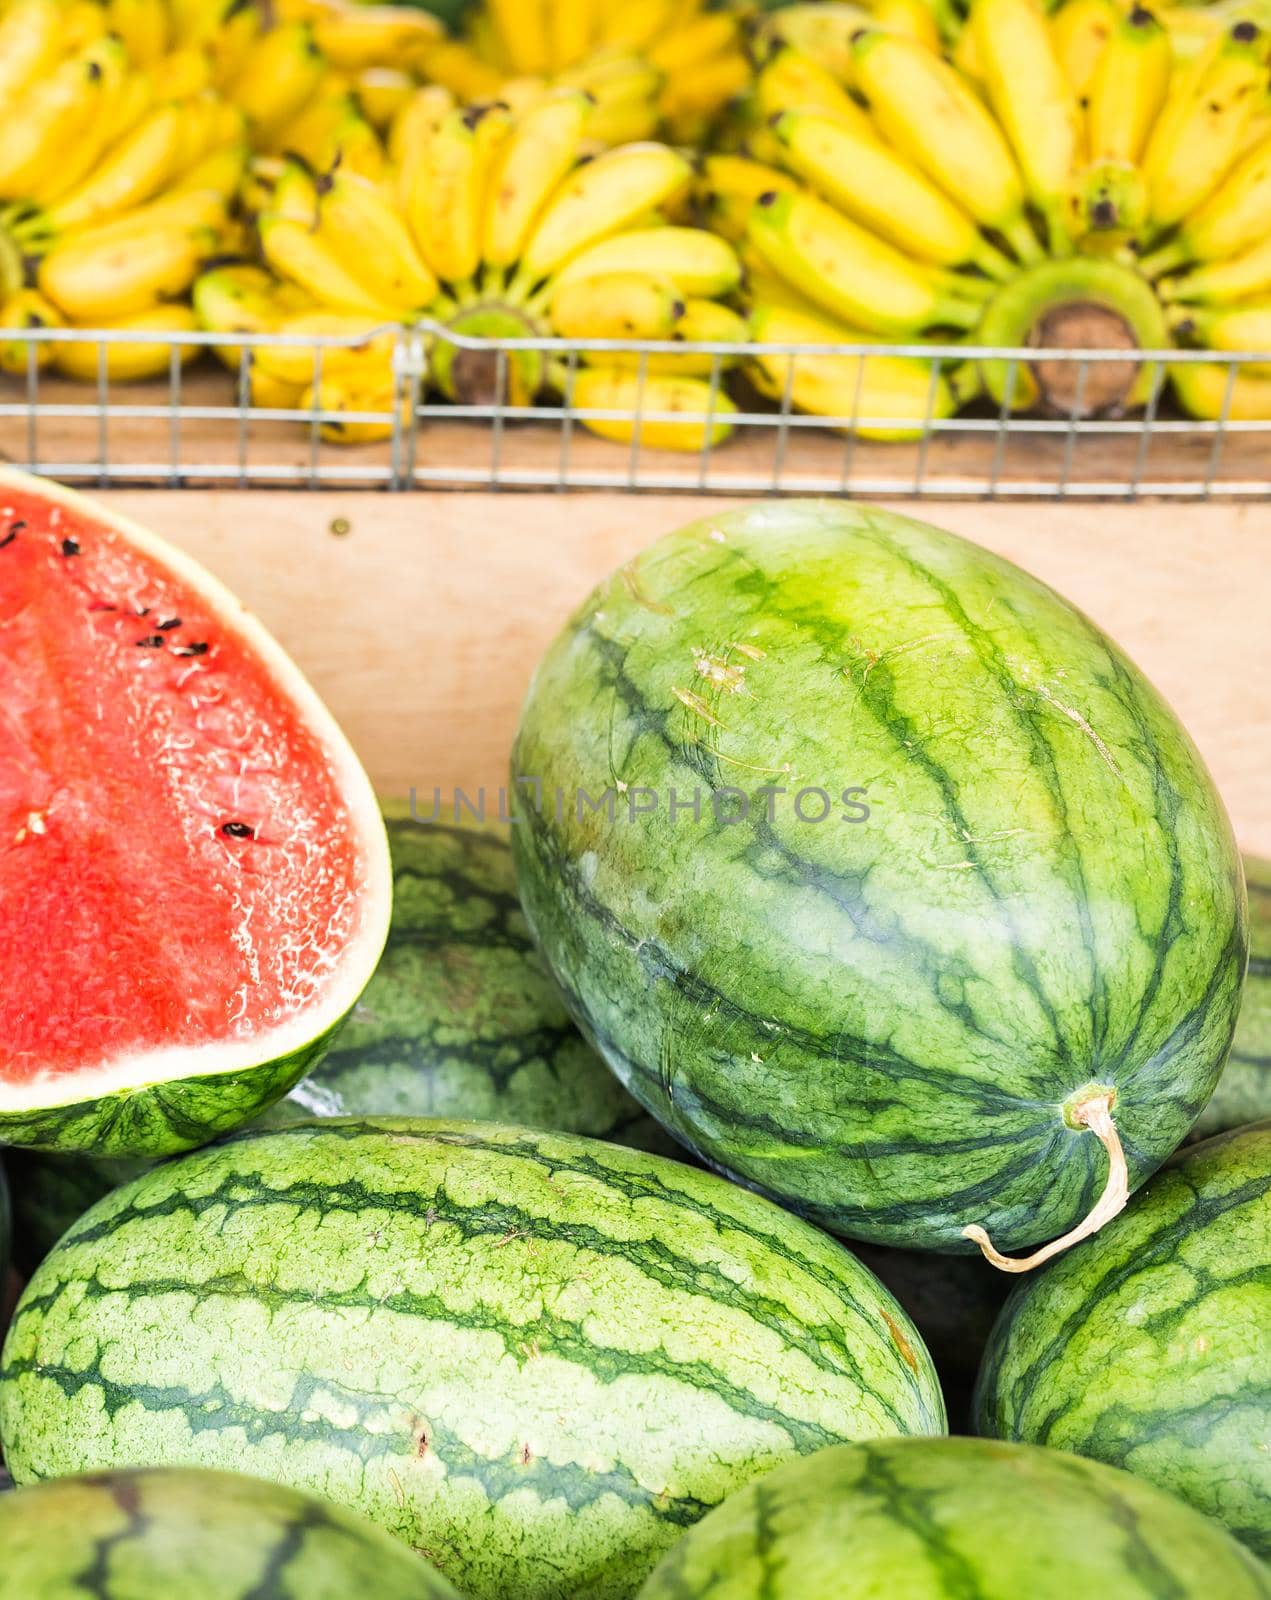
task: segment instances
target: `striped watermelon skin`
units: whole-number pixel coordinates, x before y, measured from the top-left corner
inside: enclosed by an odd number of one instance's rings
[[[1193,1135],[1204,1137],[1271,1116],[1271,861],[1246,856],[1244,862],[1249,902],[1249,960],[1245,986],[1231,1051],[1215,1092],[1198,1121]]]
[[[143,1463],[230,1466],[326,1495],[363,1513],[430,1558],[464,1594],[481,1597],[628,1597],[673,1538],[741,1482],[789,1457],[844,1439],[943,1431],[943,1403],[927,1351],[899,1304],[844,1248],[763,1199],[694,1168],[599,1141],[480,1124],[344,1119],[243,1137],[163,1165],[103,1199],[70,1230],[32,1278],[12,1320],[0,1375],[0,1432],[16,1482]]]
[[[977,1432],[1070,1450],[1133,1471],[1215,1517],[1264,1558],[1271,1556],[1271,1146],[1271,1121],[1209,1139],[1187,1150],[1157,1176],[1125,1212],[1097,1236],[1013,1291],[991,1336],[977,1388]]]
[[[838,1446],[786,1465],[740,1490],[687,1535],[661,1562],[640,1592],[640,1600],[842,1600],[858,1595],[901,1600],[1071,1600],[1106,1594],[1119,1600],[1268,1600],[1271,1582],[1265,1569],[1213,1521],[1126,1473],[1056,1452],[965,1438],[900,1440]]]
[[[380,1600],[458,1600],[453,1587],[423,1561],[365,1521],[328,1502],[243,1475],[190,1469],[154,1469],[80,1475],[0,1496],[0,1536],[5,1550],[3,1592],[30,1600],[235,1600],[345,1600],[363,1591]]]
[[[784,502],[712,517],[661,540],[592,593],[549,649],[530,686],[513,758],[524,806],[512,836],[525,914],[576,1018],[632,1092],[695,1153],[838,1233],[897,1246],[969,1250],[961,1229],[981,1222],[1001,1248],[1020,1248],[1068,1231],[1091,1207],[1108,1170],[1100,1144],[1070,1121],[1074,1102],[1095,1086],[1111,1091],[1135,1186],[1178,1146],[1211,1093],[1230,1042],[1246,953],[1245,898],[1238,856],[1222,805],[1194,747],[1159,695],[1085,616],[1008,562],[929,526],[865,506]],[[712,794],[744,790],[745,821],[719,820]],[[614,820],[577,800],[615,790]],[[845,787],[864,790],[867,819],[838,798]],[[683,809],[697,789],[702,820]]]

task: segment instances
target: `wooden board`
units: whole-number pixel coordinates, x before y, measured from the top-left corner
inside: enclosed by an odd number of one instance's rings
[[[205,562],[256,610],[303,666],[349,733],[383,793],[486,788],[492,799],[503,779],[519,706],[535,662],[565,617],[599,579],[654,538],[693,517],[721,512],[730,501],[676,496],[308,493],[112,491],[101,498],[161,532]],[[1265,506],[1138,506],[1020,505],[923,502],[916,512],[1012,558],[1079,604],[1117,639],[1176,707],[1215,774],[1245,849],[1271,855],[1271,515]]]

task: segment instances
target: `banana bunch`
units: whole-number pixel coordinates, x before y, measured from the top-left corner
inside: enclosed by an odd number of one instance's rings
[[[283,159],[256,222],[266,276],[253,269],[215,269],[197,283],[193,300],[205,327],[221,332],[321,333],[353,342],[347,351],[326,350],[318,369],[311,349],[255,349],[249,378],[287,407],[379,411],[390,429],[395,411],[391,329],[427,320],[430,330],[430,380],[443,394],[462,403],[529,405],[544,388],[565,390],[577,408],[627,415],[593,418],[594,432],[631,440],[641,410],[640,439],[653,447],[696,449],[725,435],[734,404],[720,388],[724,361],[710,346],[733,346],[745,338],[745,321],[724,302],[739,286],[742,267],[732,244],[705,229],[667,221],[693,177],[690,161],[666,144],[638,140],[585,158],[591,102],[584,92],[564,87],[538,93],[519,114],[500,102],[463,107],[437,84],[419,88],[394,114],[388,132],[389,171],[375,180],[340,164],[320,175],[296,158]],[[590,345],[580,362],[555,361],[548,350],[522,349],[499,356],[487,347],[491,339],[554,337]],[[657,340],[668,348],[644,353],[610,346]],[[336,403],[341,389],[376,406]],[[361,423],[342,437],[360,442],[369,437]],[[240,349],[227,343],[226,357],[238,365]]]

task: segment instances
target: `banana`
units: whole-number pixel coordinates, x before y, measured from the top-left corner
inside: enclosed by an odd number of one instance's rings
[[[213,148],[199,161],[181,173],[176,180],[168,185],[165,194],[174,200],[180,196],[198,194],[217,197],[227,210],[243,184],[249,158],[249,149],[245,141],[239,140]]]
[[[152,67],[168,50],[170,43],[168,10],[164,0],[110,0],[107,8],[110,30],[120,38],[131,61],[141,67]]]
[[[268,145],[308,103],[321,81],[327,65],[308,24],[297,22],[270,30],[253,43],[229,88],[235,103],[243,110],[259,139]]]
[[[708,299],[690,298],[683,302],[684,308],[670,335],[672,340],[685,346],[684,353],[612,352],[588,358],[606,365],[654,374],[668,374],[710,378],[717,382],[719,375],[737,364],[735,354],[692,349],[698,343],[734,347],[749,341],[747,320],[730,308]]]
[[[968,25],[974,31],[977,55],[988,100],[1006,133],[1031,198],[1045,220],[1052,249],[1062,249],[1067,239],[1065,223],[1068,196],[1079,149],[1080,120],[1076,96],[1066,80],[1037,0],[973,0]]]
[[[63,123],[51,139],[52,156],[26,186],[26,198],[46,207],[70,192],[95,169],[107,149],[107,131],[125,96],[124,87],[130,75],[122,44],[115,40],[102,40],[86,56],[88,64],[74,121]],[[15,114],[22,115],[20,106]]]
[[[312,167],[321,168],[330,157],[334,136],[342,123],[358,113],[358,103],[346,78],[334,72],[325,72],[304,107],[276,131],[269,145],[275,152],[302,156]]]
[[[844,88],[838,78],[817,60],[789,47],[778,50],[766,63],[755,79],[755,103],[758,116],[765,124],[773,118],[789,111],[816,112],[842,121],[862,134],[869,129],[869,119]]]
[[[695,212],[712,232],[735,244],[744,238],[750,212],[755,202],[764,192],[794,192],[800,187],[785,171],[745,156],[725,153],[704,155],[694,184],[692,198]]]
[[[118,223],[82,232],[54,248],[40,263],[37,287],[61,312],[77,323],[98,326],[144,310],[156,300],[176,297],[190,287],[202,263],[218,246],[214,229],[178,224],[160,228],[143,224],[134,231],[118,231]]]
[[[1252,22],[1240,21],[1211,45],[1184,74],[1176,90],[1171,84],[1169,98],[1147,142],[1142,167],[1148,188],[1150,222],[1160,231],[1182,220],[1214,191],[1236,159],[1266,78],[1266,36]]]
[[[213,87],[210,58],[202,49],[184,48],[169,53],[150,73],[166,99],[179,100],[194,96]]]
[[[1179,363],[1171,365],[1170,375],[1174,391],[1181,404],[1193,417],[1215,421],[1271,421],[1271,379],[1232,371],[1228,363]]]
[[[450,112],[433,134],[421,156],[406,203],[406,215],[419,250],[434,274],[443,282],[462,284],[474,278],[481,260],[482,228],[491,157],[489,146],[480,135],[480,124],[490,117],[495,134],[506,132],[506,113],[491,107],[475,107]]]
[[[1215,262],[1238,257],[1265,238],[1271,213],[1271,135],[1246,154],[1205,202],[1184,219],[1175,237],[1142,263],[1143,270],[1153,278],[1192,261]]]
[[[219,89],[236,80],[244,69],[250,52],[264,29],[262,10],[255,0],[221,0],[221,4],[210,7],[202,49],[208,61],[211,83]]]
[[[872,19],[875,25],[912,38],[934,52],[940,52],[943,46],[940,24],[935,8],[925,0],[877,0],[872,9]]]
[[[556,287],[617,272],[634,272],[670,281],[683,297],[714,298],[734,292],[741,280],[741,267],[735,249],[726,241],[695,227],[667,226],[635,229],[603,239],[577,254],[552,280]]]
[[[74,342],[57,343],[53,347],[52,366],[63,375],[84,382],[100,382],[103,376],[109,382],[134,381],[166,375],[171,369],[174,358],[183,366],[199,355],[199,345],[181,343],[171,336],[194,330],[199,325],[189,306],[155,304],[129,315],[92,321],[93,329],[120,333],[151,332],[165,336],[149,340]]]
[[[1081,101],[1086,95],[1093,81],[1103,52],[1124,14],[1117,0],[1067,0],[1049,16],[1049,24],[1052,46],[1068,84]]]
[[[1158,293],[1168,302],[1204,303],[1226,303],[1271,293],[1271,237],[1264,234],[1260,242],[1238,256],[1203,263],[1176,277],[1163,278],[1158,284]]]
[[[435,299],[440,285],[420,255],[403,217],[375,184],[339,168],[320,188],[317,239],[344,263],[350,275],[358,277],[375,302],[400,308],[403,313],[420,312]]]
[[[1087,111],[1088,149],[1091,160],[1135,163],[1140,159],[1169,90],[1172,56],[1167,32],[1151,12],[1137,5],[1118,19],[1091,80]]]
[[[695,377],[648,374],[606,366],[580,367],[569,377],[553,374],[558,386],[565,390],[584,427],[602,438],[621,443],[633,443],[651,449],[698,453],[727,439],[733,431],[734,402],[720,388]],[[590,411],[619,413],[614,417],[584,415]]]
[[[869,8],[854,4],[835,3],[831,0],[812,0],[812,3],[794,4],[774,11],[760,20],[753,33],[752,50],[756,60],[763,61],[776,49],[783,45],[791,47],[806,57],[823,64],[826,70],[842,83],[852,82],[854,72],[852,40],[856,32],[871,23]]]
[[[614,16],[601,18],[601,35],[605,44],[619,49],[640,51],[645,49],[672,26],[680,6],[680,0],[629,0]]]
[[[548,14],[557,0],[487,0],[485,13],[497,43],[496,48],[509,75],[542,75],[550,72],[552,66],[548,33]]]
[[[752,74],[746,58],[737,51],[732,51],[682,73],[669,77],[660,102],[661,115],[670,139],[679,144],[704,144],[714,123],[728,103],[738,98],[749,85]]]
[[[259,218],[258,229],[265,260],[283,277],[302,288],[317,301],[343,313],[359,313],[383,323],[398,322],[403,308],[384,304],[370,292],[357,268],[350,269],[305,224],[268,211]]]
[[[0,305],[0,330],[19,331],[51,327],[56,328],[65,326],[64,319],[55,307],[35,289],[20,289]],[[0,372],[25,378],[31,370],[43,370],[50,364],[53,354],[53,344],[14,337],[8,340],[0,338]]]
[[[1174,332],[1208,349],[1232,353],[1271,352],[1271,299],[1226,306],[1186,308],[1186,314],[1174,322]],[[1239,372],[1265,378],[1271,377],[1271,360],[1264,362],[1241,363]]]
[[[580,279],[558,286],[551,300],[550,321],[557,336],[574,340],[670,340],[687,307],[673,284],[638,272],[621,272]]]
[[[320,147],[316,164],[319,169],[329,171],[338,168],[377,183],[386,178],[387,157],[378,133],[359,111],[353,110],[332,129],[325,143]]]
[[[668,201],[690,181],[692,170],[688,162],[669,146],[650,142],[619,146],[569,173],[548,202],[530,236],[523,255],[520,278],[527,285],[546,279],[595,241],[622,230],[644,214]]]
[[[876,332],[904,336],[932,326],[971,328],[978,318],[978,307],[947,293],[934,273],[909,261],[903,254],[812,195],[780,194],[762,199],[752,213],[747,238],[770,268],[832,316]]]
[[[410,74],[397,68],[386,66],[374,66],[361,69],[354,81],[354,90],[364,114],[379,133],[386,134],[398,113],[414,96],[416,85]]]
[[[804,412],[832,419],[839,431],[869,439],[892,441],[920,438],[932,419],[951,415],[957,405],[949,383],[933,361],[879,354],[862,356],[811,352],[796,354],[757,354],[747,367],[758,388],[771,398]],[[870,342],[868,336],[823,317],[779,306],[765,305],[755,308],[750,321],[750,337],[756,344],[785,345],[861,344]]]
[[[408,190],[411,166],[446,115],[455,108],[455,97],[447,88],[434,84],[417,89],[394,117],[387,136],[388,155],[401,173],[401,190],[403,194]]]
[[[873,108],[877,124],[887,140],[980,223],[1000,233],[1023,262],[1038,259],[1041,250],[1024,213],[1024,195],[1019,173],[1005,138],[980,99],[952,66],[911,40],[872,28],[859,31],[853,43],[857,82]]]
[[[385,384],[392,382],[392,356],[397,335],[383,330],[383,323],[370,318],[322,308],[283,315],[272,330],[281,342],[254,347],[253,366],[268,377],[288,385],[305,386],[338,374],[356,374],[362,383]]]
[[[104,109],[101,120],[101,150],[105,151],[132,132],[160,100],[153,72],[128,72]]]
[[[63,26],[64,21],[63,8],[56,0],[15,0],[0,15],[0,106],[8,107],[28,86],[42,80],[58,59],[64,49]]]
[[[839,206],[849,217],[922,262],[951,267],[967,263],[979,264],[993,276],[1009,276],[1013,264],[988,244],[970,216],[910,164],[871,134],[860,137],[853,126],[817,114],[795,111],[777,118],[772,131],[784,148],[787,165],[824,198]]]
[[[60,232],[88,225],[148,201],[165,185],[181,148],[181,107],[167,104],[155,110],[114,149],[85,183],[45,211],[47,222]]]
[[[222,333],[268,333],[274,331],[283,314],[277,292],[278,284],[264,269],[250,264],[236,264],[214,268],[199,275],[193,286],[191,300],[200,327],[208,331]],[[245,346],[219,344],[213,348],[218,358],[232,370],[238,370]]]
[[[335,373],[300,391],[297,408],[311,411],[317,418],[318,435],[325,442],[346,447],[381,442],[392,438],[397,426],[408,429],[412,419],[409,397],[398,393],[394,379],[365,378],[356,373]]]
[[[551,71],[558,72],[589,54],[595,40],[597,15],[591,0],[553,0],[547,8],[547,53]]]
[[[463,103],[475,103],[493,98],[501,92],[504,75],[484,60],[465,41],[442,38],[412,53],[411,62],[429,82],[430,86],[443,87]]]
[[[703,12],[677,28],[663,32],[649,43],[645,52],[652,63],[670,78],[738,46],[738,22],[735,16],[726,11]]]
[[[318,49],[337,70],[354,74],[366,68],[397,63],[441,37],[443,31],[436,19],[426,12],[390,5],[347,5],[325,8],[312,18],[313,35]]]
[[[101,39],[92,43],[56,67],[47,77],[34,85],[0,122],[0,196],[31,198],[50,177],[56,178],[67,148],[73,149],[87,127],[88,120],[98,108],[96,95],[89,90],[105,73],[116,69],[123,61],[122,47],[116,39]]]
[[[488,267],[509,268],[519,259],[535,221],[548,198],[575,165],[590,107],[584,92],[565,89],[548,96],[518,118],[495,162],[482,222],[482,256]]]

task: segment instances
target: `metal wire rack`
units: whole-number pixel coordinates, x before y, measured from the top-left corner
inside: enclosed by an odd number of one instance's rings
[[[358,349],[369,336],[234,335],[237,365],[225,366],[224,334],[48,329],[6,330],[0,388],[0,457],[29,470],[102,486],[184,486],[613,490],[738,494],[841,494],[885,498],[1259,499],[1271,496],[1271,418],[1241,419],[1234,401],[1246,377],[1271,373],[1271,353],[1038,349],[991,350],[965,345],[698,345],[711,361],[692,411],[668,408],[654,381],[658,357],[684,354],[684,344],[618,340],[480,339],[425,325],[379,330],[391,361],[391,384],[375,409],[323,410],[316,389],[341,350]],[[869,360],[893,355],[924,361],[930,374],[926,410],[902,417],[871,414],[863,380]],[[797,361],[828,355],[857,359],[854,402],[836,417],[802,415],[791,402]],[[253,366],[267,345],[302,352],[311,365],[314,401],[285,408],[253,403]],[[940,374],[955,363],[991,358],[1005,371],[1002,404],[979,400],[955,416],[936,415]],[[1100,363],[1139,362],[1146,401],[1129,415],[1089,417],[1085,400]],[[429,391],[428,374],[444,342],[483,364],[482,399],[452,404]],[[618,356],[636,386],[632,406],[615,409],[577,404],[578,377],[586,363]],[[1067,366],[1071,404],[1065,414],[1022,414],[1011,404],[1031,363]],[[1185,416],[1169,397],[1169,369],[1197,361],[1220,368],[1215,416],[1207,421]],[[166,375],[139,383],[112,379],[110,346],[167,345]],[[764,399],[745,382],[747,359],[789,355],[784,395]],[[513,399],[513,364],[529,354],[556,374],[549,398]],[[72,382],[47,365],[57,345],[91,346],[95,383]],[[669,423],[701,431],[701,445],[687,453],[659,447],[659,430]],[[384,436],[375,443],[334,444],[330,434],[371,426]],[[731,432],[720,442],[706,442],[726,419]]]

